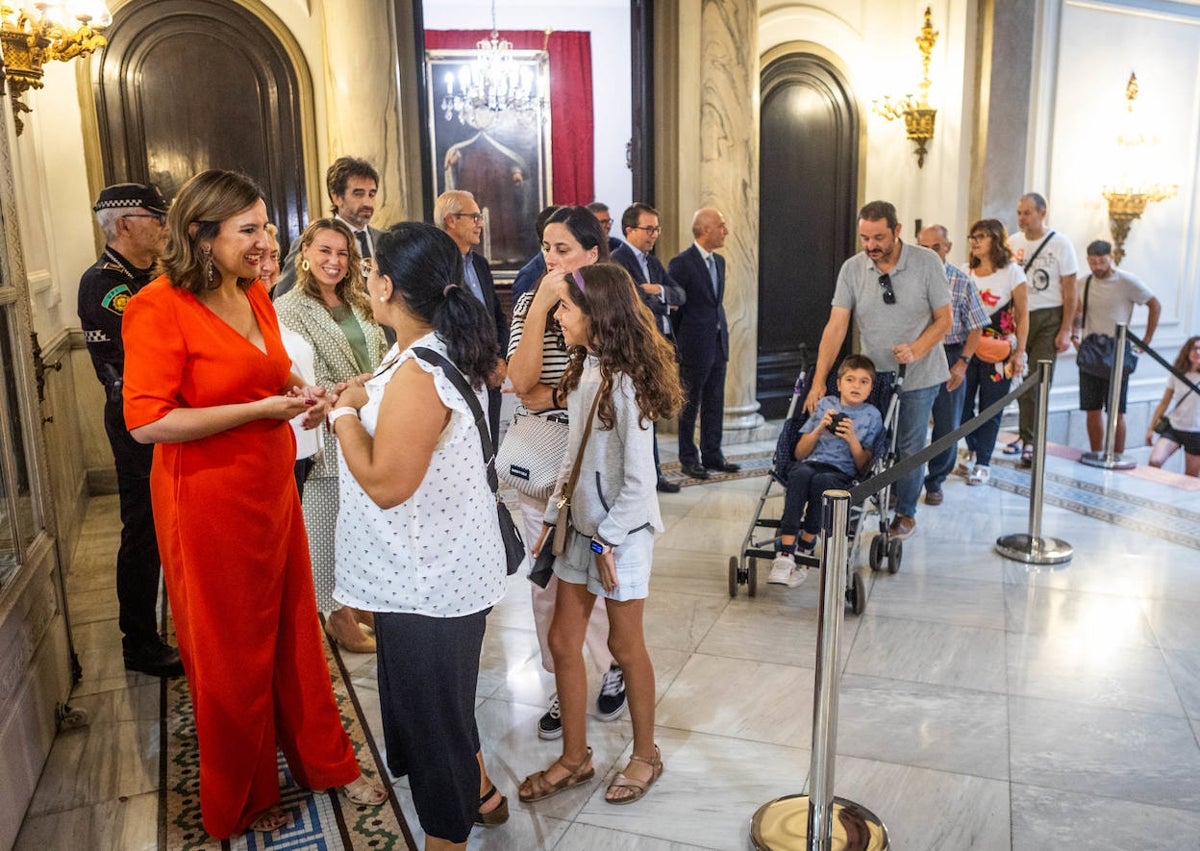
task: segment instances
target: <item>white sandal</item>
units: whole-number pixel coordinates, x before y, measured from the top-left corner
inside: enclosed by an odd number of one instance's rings
[[[990,468],[985,466],[976,465],[967,478],[967,484],[971,486],[983,485],[988,483],[990,478]]]

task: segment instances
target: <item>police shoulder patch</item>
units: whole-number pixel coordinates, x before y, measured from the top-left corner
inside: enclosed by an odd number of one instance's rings
[[[123,314],[129,300],[133,295],[130,289],[126,284],[122,283],[108,291],[101,301],[101,306],[117,315]]]

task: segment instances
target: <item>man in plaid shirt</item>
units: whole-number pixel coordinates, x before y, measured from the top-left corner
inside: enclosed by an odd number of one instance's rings
[[[931,442],[936,441],[960,426],[964,398],[964,377],[967,366],[979,343],[983,328],[989,321],[976,286],[969,276],[945,260],[952,246],[945,227],[936,224],[925,228],[918,234],[918,244],[934,251],[942,259],[951,290],[952,328],[943,341],[950,377],[940,390],[932,409],[933,428]],[[958,452],[955,444],[928,462],[925,483],[925,503],[933,507],[943,502],[942,484],[953,469]]]

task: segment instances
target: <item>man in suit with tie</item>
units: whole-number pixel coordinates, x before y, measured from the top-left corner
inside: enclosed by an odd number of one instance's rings
[[[330,166],[326,173],[327,190],[332,206],[332,215],[347,225],[355,236],[360,255],[369,260],[374,254],[374,243],[383,233],[368,223],[374,214],[379,181],[378,171],[368,162],[360,158],[340,157]],[[293,238],[287,257],[281,266],[272,298],[277,298],[293,287],[300,242]],[[363,269],[365,277],[370,265],[364,262]]]
[[[677,310],[674,326],[680,363],[680,375],[688,398],[679,417],[679,457],[683,472],[694,478],[709,478],[709,470],[736,472],[740,467],[727,461],[721,450],[725,375],[729,351],[728,327],[722,303],[725,287],[725,259],[713,252],[724,245],[729,228],[720,212],[712,208],[702,208],[695,213],[692,226],[695,243],[671,260],[667,269],[671,279],[683,289],[686,303]],[[700,449],[698,453],[694,438],[697,413],[700,417]]]
[[[611,260],[625,268],[634,282],[639,286],[642,298],[655,316],[657,326],[666,338],[674,343],[674,334],[670,314],[687,300],[683,289],[674,282],[662,264],[652,252],[661,231],[658,212],[651,206],[635,201],[622,215],[621,223],[625,239],[611,254]],[[680,491],[679,485],[664,478],[659,467],[658,445],[655,438],[654,453],[657,476],[657,488],[660,492],[673,493]]]
[[[507,352],[509,324],[496,293],[488,261],[473,250],[481,241],[483,218],[480,208],[471,192],[462,190],[448,190],[436,198],[434,206],[434,223],[452,238],[463,255],[464,285],[485,307],[494,318],[500,353]],[[493,448],[498,445],[501,398],[500,386],[506,378],[506,361],[501,355],[489,382],[488,418]]]

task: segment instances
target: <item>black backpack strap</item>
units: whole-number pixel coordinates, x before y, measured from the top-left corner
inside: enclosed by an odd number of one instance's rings
[[[490,440],[490,429],[479,401],[466,378],[453,362],[438,352],[427,347],[413,347],[411,350],[416,357],[431,365],[440,367],[445,375],[455,386],[464,398],[474,415],[483,453],[487,466],[488,483],[494,494],[498,491],[498,479],[495,468],[495,459]]]

